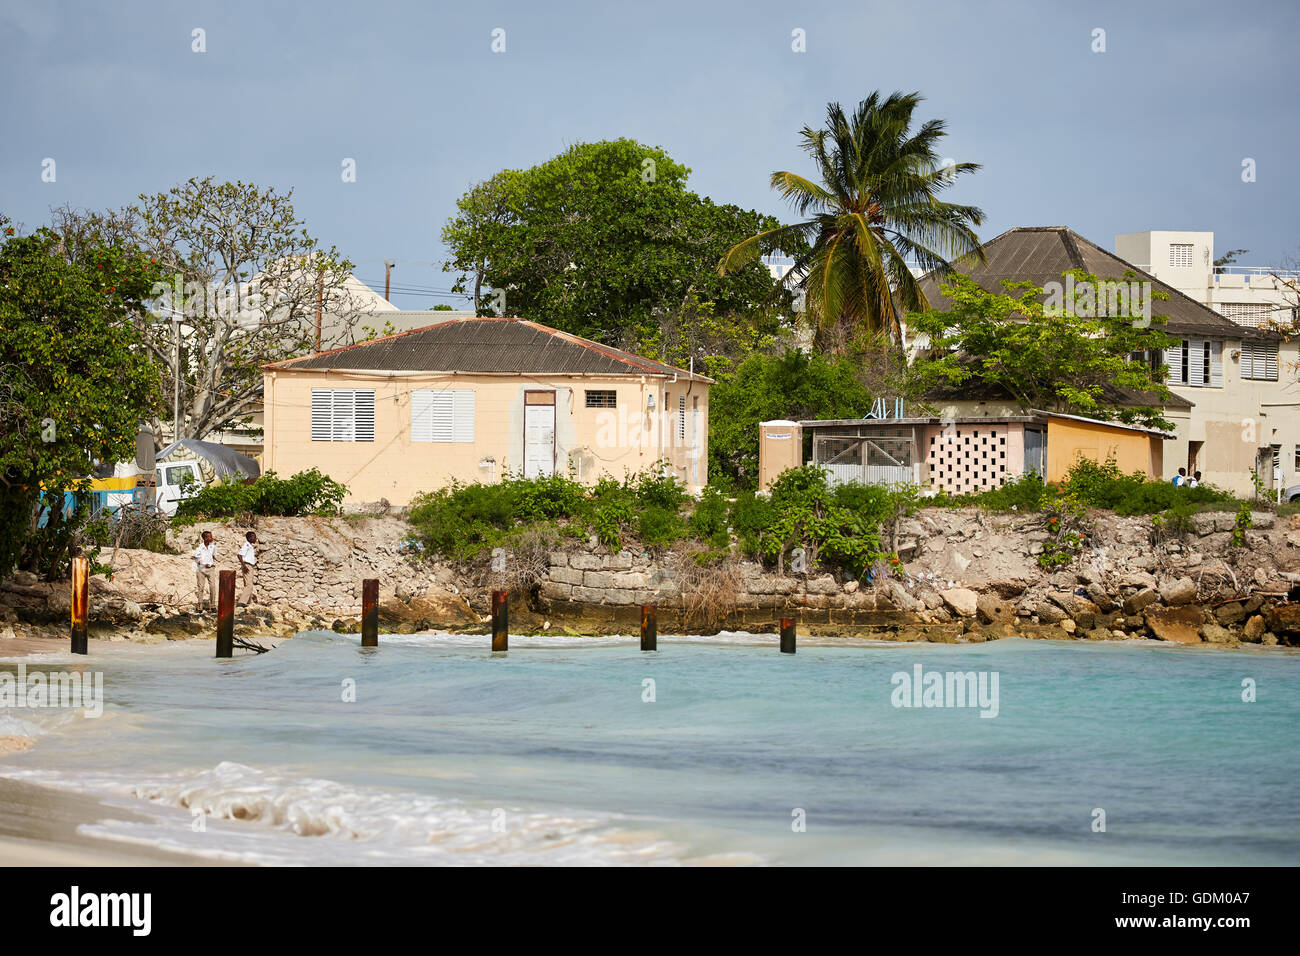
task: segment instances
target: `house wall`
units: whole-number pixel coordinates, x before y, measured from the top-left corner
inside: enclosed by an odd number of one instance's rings
[[[1077,460],[1083,457],[1100,463],[1113,458],[1122,472],[1128,474],[1139,471],[1150,477],[1160,477],[1159,472],[1153,472],[1153,447],[1162,444],[1162,439],[1146,433],[1118,429],[1060,418],[1049,418],[1048,423],[1047,462],[1046,481],[1062,481]]]
[[[469,375],[430,373],[318,372],[269,369],[264,378],[266,445],[263,468],[286,476],[314,467],[350,488],[345,503],[386,501],[405,506],[420,492],[434,490],[456,480],[467,483],[500,481],[504,474],[523,472],[525,391],[554,391],[556,412],[555,471],[593,485],[604,474],[621,479],[628,473],[649,470],[662,458],[693,494],[707,484],[708,384],[697,382],[670,383],[653,376],[554,376],[538,379],[512,375]],[[313,441],[311,437],[311,394],[313,388],[373,388],[375,392],[375,440],[362,442]],[[475,426],[473,442],[411,442],[411,392],[417,389],[472,389],[475,394]],[[585,390],[615,390],[618,402],[614,408],[586,408]],[[687,419],[681,424],[677,418],[682,396],[686,398]]]
[[[1024,426],[1020,423],[991,422],[987,424],[965,422],[958,424],[925,426],[920,437],[921,475],[922,483],[936,490],[943,489],[953,494],[977,493],[999,487],[1006,479],[1018,477],[1023,471],[1024,457]]]

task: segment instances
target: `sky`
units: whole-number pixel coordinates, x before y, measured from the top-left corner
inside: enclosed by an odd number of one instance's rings
[[[983,240],[1020,225],[1066,225],[1110,250],[1116,234],[1154,229],[1214,231],[1216,254],[1245,247],[1240,264],[1277,266],[1300,254],[1300,183],[1294,173],[1300,142],[1293,60],[1300,10],[1295,0],[1091,2],[945,0],[758,2],[337,2],[41,2],[0,0],[0,211],[29,229],[48,222],[51,207],[116,208],[196,176],[292,189],[295,209],[313,235],[355,261],[359,278],[382,290],[385,259],[395,260],[393,302],[405,310],[465,302],[451,295],[441,231],[464,191],[502,169],[542,163],[575,143],[626,137],[661,148],[692,170],[689,188],[714,200],[793,218],[767,183],[773,170],[812,171],[797,142],[800,128],[821,125],[830,101],[850,108],[873,91],[918,91],[925,97],[916,119],[947,122],[946,156],[984,166],[944,195],[984,209]],[[346,160],[355,163],[355,182],[343,181]],[[1254,181],[1242,181],[1246,160],[1253,160]],[[53,158],[54,182],[42,179]]]

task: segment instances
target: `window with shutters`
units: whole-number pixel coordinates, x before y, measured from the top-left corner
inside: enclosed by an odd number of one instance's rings
[[[375,414],[375,393],[373,389],[312,389],[311,441],[358,442],[374,442]]]
[[[1277,343],[1261,342],[1243,342],[1240,361],[1242,379],[1278,381],[1278,347]]]
[[[1172,243],[1169,247],[1169,266],[1175,268],[1191,268],[1193,264],[1193,253],[1194,245],[1189,243]]]
[[[472,443],[475,439],[475,392],[471,390],[428,390],[419,389],[411,391],[411,442],[436,442]]]
[[[679,397],[678,416],[678,440],[684,443],[685,439],[686,400],[684,395]]]
[[[585,390],[585,408],[615,408],[617,405],[617,391],[612,390]]]
[[[1222,376],[1222,343],[1214,340],[1194,339],[1185,341],[1165,352],[1165,361],[1169,368],[1167,384],[1197,387],[1221,387],[1223,383]]]

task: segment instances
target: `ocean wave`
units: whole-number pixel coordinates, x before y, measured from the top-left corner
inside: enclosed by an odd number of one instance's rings
[[[536,810],[514,806],[476,807],[457,801],[269,771],[225,761],[208,771],[159,775],[131,782],[108,774],[0,769],[0,775],[48,786],[140,800],[163,812],[147,824],[108,819],[79,829],[88,835],[244,862],[275,864],[393,864],[464,865],[482,863],[509,865],[671,865],[689,862],[682,848],[651,829],[653,824],[611,814]],[[207,835],[215,830],[221,832],[220,849]]]

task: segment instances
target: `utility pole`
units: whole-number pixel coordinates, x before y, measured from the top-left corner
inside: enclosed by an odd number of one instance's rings
[[[315,348],[318,353],[321,349],[322,339],[323,286],[324,284],[324,277],[322,273],[318,278],[317,299],[315,318]]]
[[[173,318],[175,352],[173,389],[174,393],[173,406],[173,442],[180,440],[180,364],[181,357],[180,338],[181,323],[179,318]]]
[[[391,270],[395,267],[396,263],[390,260],[385,259],[385,299],[387,302],[390,298],[390,284]]]

